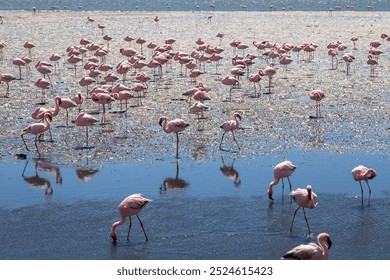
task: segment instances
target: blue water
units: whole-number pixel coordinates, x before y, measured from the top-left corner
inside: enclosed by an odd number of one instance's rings
[[[280,184],[275,187],[274,202],[270,201],[266,193],[268,184],[272,180],[273,166],[284,159],[279,155],[271,155],[249,158],[234,154],[221,152],[221,157],[205,161],[195,161],[187,158],[175,159],[169,158],[148,162],[109,162],[103,165],[93,160],[72,165],[60,166],[48,156],[23,160],[4,160],[1,165],[0,205],[1,241],[0,259],[138,259],[147,260],[170,259],[279,259],[282,254],[293,246],[313,241],[319,232],[328,232],[332,238],[331,259],[390,259],[390,245],[387,241],[389,229],[389,181],[385,179],[390,160],[385,156],[359,153],[331,154],[325,151],[302,153],[292,151],[285,155],[299,166],[291,178],[293,189],[311,184],[318,197],[318,206],[307,212],[313,236],[307,236],[307,229],[301,212],[298,212],[293,231],[289,231],[292,215],[297,205],[290,202],[287,185],[283,197]],[[137,220],[133,219],[130,241],[126,241],[127,223],[117,229],[118,243],[113,247],[109,234],[111,224],[118,219],[117,206],[122,199],[132,193],[140,193],[154,200],[140,214],[150,239],[146,243]],[[368,207],[368,193],[365,184],[362,206],[359,184],[353,180],[349,170],[358,163],[376,167],[379,175],[370,182],[372,190],[371,205]],[[238,174],[238,179],[229,178],[224,173],[228,168]]]
[[[369,6],[376,11],[390,11],[390,4],[389,0],[356,1],[346,0],[324,0],[320,1],[312,0],[276,0],[272,1],[264,0],[222,0],[208,1],[176,0],[160,1],[156,0],[152,1],[134,0],[115,0],[111,1],[105,0],[86,0],[82,1],[64,0],[32,0],[28,1],[20,0],[0,0],[0,10],[30,10],[33,6],[40,10],[75,10],[87,11],[100,10],[115,11],[119,10],[130,11],[197,11],[240,11],[238,10],[253,11],[286,10],[303,11],[326,11],[331,9],[336,10],[346,10],[367,11]]]

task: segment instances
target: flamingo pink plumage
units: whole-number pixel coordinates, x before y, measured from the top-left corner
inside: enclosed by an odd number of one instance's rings
[[[274,181],[271,181],[267,192],[268,193],[269,199],[273,200],[273,186],[277,185],[279,182],[281,178],[282,180],[282,192],[284,192],[284,178],[287,178],[289,183],[290,189],[290,193],[291,191],[291,183],[289,178],[297,168],[291,161],[286,160],[286,161],[281,162],[274,167]]]
[[[129,217],[130,222],[127,235],[127,240],[129,240],[130,229],[132,225],[131,216],[136,216],[139,221],[145,237],[146,241],[148,241],[148,237],[146,233],[142,222],[139,216],[139,214],[145,207],[148,203],[152,201],[152,200],[144,197],[140,194],[133,194],[124,199],[119,205],[118,207],[120,218],[120,220],[113,223],[110,234],[113,240],[114,245],[117,240],[116,228],[121,225],[125,223],[126,218]]]
[[[360,165],[352,169],[352,175],[354,180],[359,182],[361,190],[362,202],[362,206],[363,204],[363,190],[362,186],[361,181],[366,181],[367,186],[369,190],[369,194],[368,205],[370,205],[371,188],[370,187],[368,181],[376,177],[377,176],[377,172],[373,169],[372,168],[368,168],[362,165]]]
[[[16,78],[11,74],[5,73],[0,75],[0,82],[3,82],[7,84],[7,87],[5,97],[8,98],[9,96],[9,83],[14,80],[16,80]]]
[[[176,158],[178,158],[179,142],[179,132],[183,131],[185,129],[189,126],[189,124],[183,120],[179,118],[178,118],[168,121],[168,117],[162,116],[159,120],[159,125],[162,126],[164,132],[169,133],[175,133],[176,135]]]
[[[234,113],[234,118],[235,119],[226,121],[219,127],[221,128],[225,131],[224,132],[221,139],[219,147],[222,151],[222,143],[226,132],[231,131],[233,138],[233,139],[236,143],[239,150],[240,148],[240,147],[235,137],[234,132],[238,127],[239,129],[240,122],[242,119],[242,117],[238,112]]]
[[[321,117],[320,108],[320,102],[324,97],[325,99],[325,95],[323,91],[319,89],[315,89],[317,90],[314,90],[309,93],[309,97],[310,99],[315,101],[316,103],[316,118],[320,118]]]
[[[86,145],[88,148],[88,127],[93,125],[94,123],[98,122],[98,119],[97,119],[91,115],[87,114],[83,112],[80,112],[78,116],[77,116],[75,120],[75,124],[78,126],[85,126],[86,128]]]
[[[329,250],[333,244],[328,233],[322,233],[317,236],[318,245],[314,243],[302,244],[290,250],[283,255],[280,259],[287,260],[327,260],[329,257]]]
[[[66,126],[68,126],[69,121],[68,114],[68,110],[72,108],[77,107],[77,105],[72,99],[68,98],[61,98],[61,103],[58,105],[62,108],[66,110]]]
[[[40,155],[40,153],[37,144],[38,136],[42,134],[47,131],[50,127],[50,123],[52,119],[50,113],[46,113],[43,118],[44,122],[34,123],[35,124],[30,124],[27,128],[23,129],[23,134],[22,132],[21,137],[24,143],[27,150],[30,151],[27,146],[27,145],[23,136],[26,134],[34,134],[35,136],[35,144],[38,155]]]
[[[304,189],[299,188],[291,192],[290,195],[294,201],[298,206],[299,207],[295,210],[290,228],[290,232],[291,232],[293,227],[295,216],[297,212],[300,208],[302,208],[307,226],[308,230],[308,234],[310,235],[311,233],[307,217],[305,212],[305,208],[313,209],[317,204],[317,195],[313,192],[312,187],[309,185]]]

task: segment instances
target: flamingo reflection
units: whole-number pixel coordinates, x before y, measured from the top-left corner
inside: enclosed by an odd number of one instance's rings
[[[161,193],[166,192],[168,188],[169,189],[178,190],[182,190],[186,189],[189,185],[189,183],[179,177],[179,164],[177,159],[176,162],[176,174],[174,178],[170,177],[164,179],[162,186],[160,189]]]
[[[76,169],[76,174],[79,180],[83,182],[86,182],[93,178],[99,171],[100,170],[89,167],[82,167]]]
[[[63,180],[61,175],[60,168],[48,158],[41,158],[37,160],[36,159],[35,165],[37,170],[40,170],[50,174],[55,175],[56,179],[56,184],[58,185],[62,185]]]
[[[239,174],[237,170],[234,167],[234,165],[236,157],[234,157],[231,164],[229,165],[226,164],[224,160],[224,158],[221,154],[221,157],[223,165],[220,169],[223,175],[233,180],[233,183],[235,187],[239,187],[241,183],[241,179],[239,178]]]
[[[35,175],[31,176],[26,176],[25,174],[27,166],[29,162],[27,159],[23,170],[22,175],[23,180],[30,185],[34,187],[41,187],[45,188],[45,195],[52,195],[53,191],[51,187],[51,184],[49,180],[45,178],[39,176],[37,169],[37,167],[35,167]]]

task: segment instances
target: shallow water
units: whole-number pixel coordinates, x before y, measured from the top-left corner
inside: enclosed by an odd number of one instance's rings
[[[308,237],[302,211],[298,212],[292,233],[289,229],[295,204],[290,202],[287,183],[282,201],[281,184],[275,187],[274,202],[269,201],[266,193],[268,185],[272,178],[272,167],[285,158],[275,155],[248,159],[234,153],[221,153],[221,158],[203,161],[195,161],[184,158],[177,160],[166,158],[151,163],[139,162],[109,162],[101,166],[93,163],[84,164],[82,170],[74,166],[50,166],[50,158],[6,161],[1,166],[1,190],[0,208],[2,244],[0,259],[277,259],[293,245],[314,241],[319,232],[328,232],[332,238],[331,259],[388,259],[390,246],[387,241],[389,228],[389,182],[384,178],[389,165],[389,159],[380,155],[356,154],[330,154],[326,152],[289,153],[287,157],[299,166],[291,178],[293,189],[311,184],[318,197],[318,206],[307,213],[313,235]],[[126,239],[127,223],[118,229],[118,242],[116,246],[112,245],[109,233],[111,224],[118,219],[117,206],[124,197],[138,192],[154,200],[140,214],[150,239],[145,242],[140,226],[134,218],[129,243]],[[368,192],[364,184],[364,203],[362,207],[359,184],[353,180],[350,173],[351,167],[361,163],[370,166],[374,165],[379,175],[370,182],[372,190],[371,205],[368,207]],[[32,183],[38,176],[46,185],[50,182],[52,194],[45,194],[46,188]],[[228,169],[239,174],[239,179],[234,180],[224,175]],[[91,174],[87,179],[81,180],[81,174]]]

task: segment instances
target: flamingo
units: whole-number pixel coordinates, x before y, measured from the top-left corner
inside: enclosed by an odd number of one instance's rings
[[[369,55],[368,56],[367,63],[370,67],[370,77],[375,77],[375,69],[378,64],[377,60],[375,60],[371,54]]]
[[[311,233],[307,217],[305,212],[305,208],[313,209],[317,204],[317,195],[313,192],[312,187],[309,185],[304,189],[299,188],[294,191],[291,192],[290,195],[294,201],[298,206],[298,207],[294,212],[292,222],[290,228],[290,233],[292,230],[295,217],[296,214],[299,209],[302,208],[307,226],[309,236]]]
[[[85,126],[86,128],[86,145],[88,148],[88,127],[93,125],[94,123],[98,122],[98,119],[97,119],[91,115],[87,114],[83,112],[80,112],[75,121],[76,126]]]
[[[324,97],[325,99],[325,95],[322,90],[317,89],[312,91],[309,94],[310,99],[315,101],[316,103],[316,118],[320,118],[321,117],[320,110],[320,102]]]
[[[349,75],[350,65],[350,63],[354,61],[355,57],[351,54],[349,53],[345,53],[347,54],[344,54],[342,58],[346,63],[346,74]]]
[[[263,69],[259,70],[259,72],[258,72],[260,76],[267,76],[268,78],[269,83],[268,86],[269,92],[267,93],[271,94],[271,90],[272,78],[276,73],[276,71],[274,67],[273,68],[274,64],[272,63],[271,63],[268,65]]]
[[[30,124],[27,128],[23,129],[23,134],[22,132],[21,137],[25,145],[27,151],[30,151],[27,145],[23,136],[27,134],[34,134],[35,136],[35,141],[34,141],[37,152],[40,157],[40,153],[37,144],[38,136],[49,130],[50,126],[50,122],[52,121],[52,118],[50,113],[45,113],[43,118],[44,122],[34,123],[35,124]]]
[[[7,99],[9,96],[9,83],[14,80],[16,80],[16,79],[12,74],[4,73],[6,74],[1,74],[0,77],[0,82],[5,82],[7,84],[7,88],[5,96]]]
[[[172,133],[172,132],[176,134],[176,158],[178,158],[179,140],[179,132],[183,131],[185,129],[189,126],[189,124],[183,120],[178,118],[170,121],[168,121],[168,117],[162,116],[159,120],[159,125],[162,126],[164,132],[168,133]]]
[[[148,237],[146,233],[142,222],[139,216],[139,214],[145,207],[148,203],[152,201],[151,199],[145,198],[140,194],[133,194],[124,199],[119,205],[118,208],[120,216],[120,220],[113,223],[110,234],[113,240],[113,243],[116,244],[117,239],[116,228],[121,225],[125,223],[126,218],[129,217],[130,222],[127,235],[127,240],[129,240],[130,229],[132,225],[131,216],[136,216],[139,221],[145,237],[146,241],[148,241]]]
[[[57,96],[54,99],[55,104],[55,108],[48,108],[38,107],[33,111],[32,115],[31,115],[33,119],[38,120],[44,121],[44,115],[49,112],[52,118],[57,116],[59,114],[61,101],[61,97]],[[52,136],[51,127],[49,128],[50,138],[52,141]]]
[[[13,59],[12,63],[18,67],[19,72],[19,76],[18,80],[21,80],[22,79],[21,74],[21,68],[22,66],[26,66],[26,62],[21,58],[16,58],[14,59]]]
[[[105,123],[105,114],[106,110],[105,109],[105,105],[107,105],[114,101],[116,99],[107,93],[97,93],[93,92],[91,95],[91,100],[101,105],[103,105],[103,110],[101,119],[101,123]]]
[[[66,110],[66,126],[68,126],[68,109],[73,108],[78,106],[72,99],[68,98],[61,98],[61,103],[59,105],[61,108]]]
[[[327,260],[329,256],[329,249],[331,248],[332,244],[329,234],[325,233],[320,233],[317,237],[318,245],[314,243],[302,244],[290,250],[284,254],[281,258],[283,260]]]
[[[231,93],[234,87],[235,88],[238,84],[239,80],[236,78],[232,76],[229,75],[225,77],[221,80],[221,84],[230,86],[229,94],[229,98],[231,101]]]
[[[75,96],[72,99],[72,101],[76,103],[78,107],[79,111],[80,113],[81,111],[81,106],[84,102],[84,98],[85,99],[81,92],[77,92]]]
[[[289,183],[290,188],[290,192],[291,192],[291,188],[292,186],[289,178],[297,168],[291,161],[286,160],[278,164],[274,167],[274,181],[271,181],[267,192],[269,197],[269,199],[273,200],[273,186],[277,185],[279,182],[281,178],[282,180],[282,190],[284,193],[284,178],[287,178]]]
[[[369,196],[368,205],[370,205],[371,188],[370,187],[368,181],[374,178],[377,174],[375,170],[371,168],[368,168],[362,165],[360,165],[352,169],[352,175],[354,180],[359,182],[361,190],[362,200],[362,206],[363,204],[363,190],[362,186],[361,181],[366,181],[367,186],[369,190]]]
[[[234,120],[229,120],[224,122],[220,127],[221,128],[225,131],[224,132],[222,136],[219,148],[222,150],[222,143],[226,132],[231,131],[232,133],[233,138],[237,145],[238,149],[240,149],[240,147],[234,135],[234,130],[236,130],[239,126],[242,119],[242,117],[239,113],[235,112],[233,116],[234,116]]]
[[[41,93],[41,104],[45,104],[45,94],[44,90],[49,88],[53,86],[52,85],[49,81],[42,77],[36,80],[34,84],[42,90]]]

